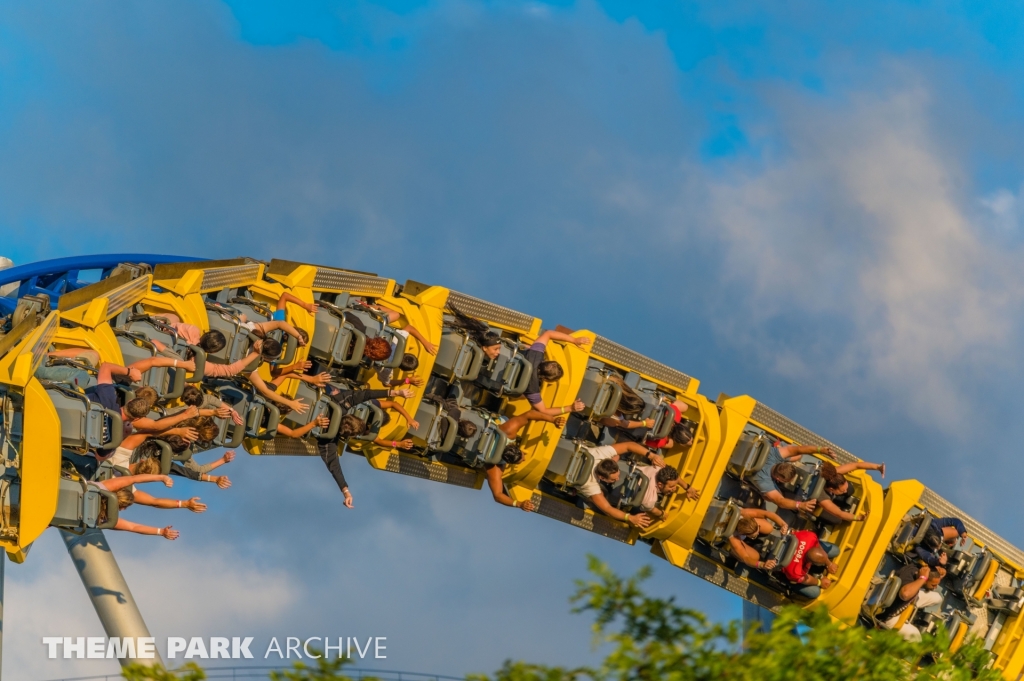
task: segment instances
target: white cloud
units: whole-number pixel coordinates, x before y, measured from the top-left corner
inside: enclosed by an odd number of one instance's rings
[[[166,636],[211,636],[239,630],[239,622],[255,629],[270,624],[300,598],[301,588],[293,576],[280,569],[262,570],[240,559],[231,546],[207,546],[201,551],[180,542],[156,544],[148,551],[140,551],[138,542],[149,539],[141,537],[110,537],[120,567],[130,586],[151,633],[156,636],[161,649]],[[49,531],[36,543],[27,562],[21,566],[8,564],[5,607],[4,674],[7,679],[39,679],[117,673],[117,662],[102,660],[49,660],[41,641],[43,636],[101,636],[105,634],[57,531]]]
[[[726,276],[755,290],[744,318],[754,320],[746,342],[776,356],[787,373],[807,378],[814,374],[854,389],[866,382],[890,387],[898,397],[915,397],[909,408],[919,420],[956,426],[965,413],[958,395],[957,374],[982,351],[1008,347],[1024,292],[1024,277],[1016,266],[1017,255],[989,242],[964,210],[965,183],[956,164],[944,155],[940,144],[929,131],[927,92],[918,86],[886,97],[853,98],[842,110],[805,102],[789,111],[790,153],[736,182],[713,182],[709,210],[727,247]],[[852,332],[845,338],[832,338],[830,347],[813,347],[829,336],[818,331],[781,347],[767,339],[766,325],[781,318],[848,325]],[[1004,214],[1013,209],[1012,197],[1001,195],[987,199],[990,209]],[[741,326],[732,322],[724,327],[733,333]]]

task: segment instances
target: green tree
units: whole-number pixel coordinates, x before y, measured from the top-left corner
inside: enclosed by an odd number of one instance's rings
[[[709,622],[703,614],[677,605],[674,598],[657,598],[646,595],[640,584],[653,573],[648,566],[626,580],[598,560],[590,556],[589,566],[596,579],[580,583],[571,600],[575,611],[594,613],[595,643],[610,645],[610,651],[599,667],[563,668],[508,661],[492,676],[472,676],[472,681],[823,681],[876,681],[940,679],[951,681],[971,679],[994,681],[1001,678],[999,672],[986,667],[989,657],[979,641],[971,641],[954,654],[948,653],[948,638],[926,636],[921,643],[906,642],[897,632],[844,627],[833,622],[824,609],[784,608],[768,632],[751,634],[741,643],[740,623],[721,624]]]
[[[577,590],[571,599],[576,613],[593,613],[595,644],[609,646],[609,652],[599,666],[573,668],[541,665],[509,660],[493,675],[470,675],[466,681],[923,681],[927,679],[997,681],[1001,674],[987,666],[990,658],[979,640],[970,641],[953,654],[948,652],[948,639],[943,635],[926,637],[919,643],[906,642],[897,632],[841,626],[832,621],[824,609],[808,610],[792,607],[782,610],[769,632],[749,634],[743,641],[739,622],[724,624],[711,622],[701,613],[678,605],[673,597],[658,598],[647,595],[640,586],[653,572],[648,566],[629,578],[622,578],[594,557],[588,558],[593,581],[577,581]],[[320,658],[314,668],[298,662],[289,670],[271,673],[271,681],[353,681],[343,671],[350,660]],[[206,678],[200,668],[190,665],[176,672],[146,667],[129,667],[123,674],[130,681],[201,681]]]

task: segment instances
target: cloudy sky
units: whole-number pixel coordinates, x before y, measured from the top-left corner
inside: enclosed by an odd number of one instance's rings
[[[867,459],[887,461],[894,478],[921,478],[1021,546],[1024,530],[1002,500],[1016,498],[1023,468],[1015,429],[1022,378],[1024,122],[1022,14],[1011,3],[813,2],[336,2],[178,1],[173,2],[5,3],[0,9],[0,252],[19,263],[88,252],[142,252],[300,259],[451,286],[567,326],[590,328],[698,377],[707,395],[748,393]],[[348,512],[319,460],[244,458],[231,466],[233,489],[198,491],[211,508],[204,516],[173,514],[180,541],[113,535],[116,554],[155,635],[388,636],[386,668],[453,674],[494,670],[506,656],[567,665],[593,660],[587,619],[569,614],[566,599],[592,551],[625,573],[653,560],[642,547],[622,547],[545,519],[499,508],[486,495],[374,472],[359,459],[344,457],[358,506]],[[103,633],[57,536],[46,534],[23,566],[8,567],[4,669],[10,678],[41,679],[114,671],[108,662],[47,662],[40,636]],[[657,561],[652,589],[725,619],[739,616],[739,602]],[[166,517],[136,509],[133,520],[158,522]]]

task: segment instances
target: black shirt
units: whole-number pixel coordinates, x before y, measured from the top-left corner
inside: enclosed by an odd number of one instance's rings
[[[340,390],[328,396],[346,411],[359,404],[375,399],[387,398],[389,394],[390,390],[384,389],[380,390],[366,389],[355,389],[351,390]]]
[[[916,599],[916,594],[909,600],[903,600],[898,592],[893,603],[880,614],[877,618],[879,621],[884,622],[900,614],[910,606]],[[914,565],[907,565],[899,570],[897,573],[901,583],[900,589],[918,579],[919,567]]]

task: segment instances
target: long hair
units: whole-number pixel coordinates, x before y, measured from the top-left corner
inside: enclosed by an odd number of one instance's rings
[[[490,330],[487,324],[463,313],[453,306],[449,305],[448,309],[454,317],[452,325],[463,330],[481,347],[486,347],[498,344],[500,343],[500,335]]]
[[[622,389],[622,396],[617,411],[624,416],[628,418],[635,417],[639,417],[642,413],[646,405],[643,399],[631,388],[625,383],[622,377],[617,374],[611,374],[608,379],[616,384]]]

